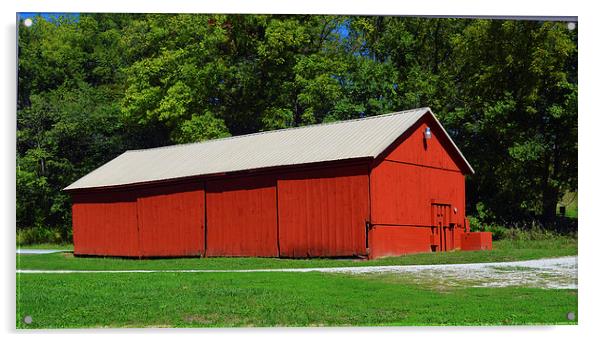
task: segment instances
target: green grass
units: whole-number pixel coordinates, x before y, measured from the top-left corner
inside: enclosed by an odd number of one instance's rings
[[[19,249],[49,249],[64,250],[68,250],[73,251],[73,244],[59,244],[46,243],[42,244],[37,244],[21,245],[17,244],[16,248]]]
[[[226,273],[200,274],[178,273],[141,274],[19,274],[17,282],[17,328],[137,327],[219,327],[242,326],[338,326],[415,325],[497,325],[530,324],[572,324],[565,318],[568,312],[577,312],[577,291],[521,288],[469,288],[453,289],[442,292],[408,283],[392,283],[365,276],[358,276],[311,273]],[[29,325],[22,322],[22,317],[30,315],[34,322]]]
[[[513,287],[503,288],[476,288],[470,283],[441,281],[387,274],[355,275],[309,273],[223,273],[93,274],[17,274],[17,328],[137,327],[227,327],[250,326],[341,326],[410,325],[490,325],[522,324],[575,324],[565,318],[568,312],[577,312],[577,291]],[[125,269],[242,269],[431,264],[524,260],[577,254],[577,240],[571,238],[558,237],[541,240],[508,240],[494,241],[494,251],[429,253],[367,261],[332,259],[224,258],[188,258],[143,260],[112,258],[76,258],[70,253],[58,253],[43,255],[17,255],[17,269]],[[34,323],[27,325],[21,321],[25,315],[31,316]]]
[[[281,268],[332,267],[359,266],[440,264],[486,262],[527,260],[532,259],[573,255],[577,255],[577,239],[561,238],[538,241],[512,241],[506,240],[494,241],[493,251],[458,251],[439,253],[425,253],[373,260],[314,259],[243,258],[186,258],[164,259],[138,259],[74,257],[71,253],[58,253],[42,255],[17,255],[17,269],[30,269],[51,270],[55,269],[76,270],[120,270],[136,269],[157,270],[206,269],[248,269]]]
[[[566,210],[565,217],[574,218],[578,217],[578,192],[568,192],[563,195],[562,199],[558,202],[557,214],[560,214],[560,209],[559,211],[560,206],[565,206]]]

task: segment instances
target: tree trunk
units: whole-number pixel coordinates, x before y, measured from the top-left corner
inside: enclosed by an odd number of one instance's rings
[[[555,166],[551,159],[554,157],[546,153],[544,159],[544,165],[545,165],[543,177],[542,192],[542,217],[544,222],[550,222],[554,220],[556,216],[556,209],[559,197],[559,191],[558,187],[553,185],[552,179],[553,179],[555,170],[554,168]]]
[[[559,189],[555,187],[549,185],[544,189],[543,198],[543,218],[545,222],[549,222],[554,220],[556,216],[556,210],[559,197]]]

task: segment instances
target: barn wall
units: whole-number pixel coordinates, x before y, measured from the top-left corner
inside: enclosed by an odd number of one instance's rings
[[[135,256],[139,256],[139,246],[137,222],[136,201],[135,193],[128,191],[111,191],[109,192],[73,195],[72,215],[74,248],[74,254],[79,255]]]
[[[271,176],[248,176],[211,181],[207,181],[207,256],[258,256],[269,257],[278,256],[276,194],[276,180]]]
[[[138,188],[130,190],[109,190],[72,195],[74,254],[79,255],[94,255],[135,257],[158,256],[192,256],[201,255],[204,251],[204,194],[202,182],[187,184],[172,184],[168,186]]]
[[[366,223],[369,219],[369,194],[368,167],[364,165],[358,165],[299,172],[288,172],[279,177],[277,186],[278,192],[278,214],[280,245],[280,255],[286,257],[345,256],[366,255]]]
[[[201,256],[204,252],[204,191],[202,182],[173,185],[148,188],[138,191],[137,208],[141,256]]]
[[[375,225],[369,230],[370,252],[370,258],[377,258],[412,253],[431,252],[431,228],[411,226],[397,226]]]
[[[370,174],[370,194],[372,227],[369,235],[370,245],[370,256],[375,257],[431,251],[433,247],[432,242],[434,231],[430,229],[434,224],[432,205],[438,203],[448,204],[450,209],[446,215],[446,224],[453,223],[455,228],[453,233],[446,234],[453,237],[454,242],[447,245],[460,247],[460,233],[463,229],[465,213],[465,196],[464,177],[454,152],[443,138],[444,133],[437,128],[432,120],[423,119],[419,122],[379,159]],[[427,125],[432,131],[432,138],[426,141],[422,135]]]
[[[379,166],[372,170],[371,177],[371,186],[372,220],[373,224],[431,226],[431,204],[433,200],[439,201],[450,204],[457,209],[457,213],[452,213],[452,222],[463,225],[464,215],[464,177],[460,172],[435,169],[385,160]]]

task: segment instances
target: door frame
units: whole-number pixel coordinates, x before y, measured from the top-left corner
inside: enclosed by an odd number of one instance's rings
[[[431,211],[431,230],[432,234],[431,239],[431,249],[434,251],[449,251],[454,249],[454,226],[451,222],[452,206],[451,201],[440,199],[431,199],[430,203]],[[440,214],[436,212],[437,208],[443,208],[444,212]],[[436,215],[441,217],[441,219],[435,219]]]

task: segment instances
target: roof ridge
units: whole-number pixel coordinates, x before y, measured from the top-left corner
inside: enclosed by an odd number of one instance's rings
[[[324,126],[352,122],[361,121],[392,116],[422,110],[430,110],[430,107],[421,107],[417,108],[383,114],[381,114],[359,118],[320,123],[303,126],[290,127],[281,129],[271,130],[239,135],[207,140],[199,142],[186,143],[182,144],[176,144],[149,148],[139,149],[127,150],[123,153],[134,152],[139,152],[153,150],[173,148],[190,145],[197,145],[240,138],[265,134],[286,131],[309,128],[311,127]]]

